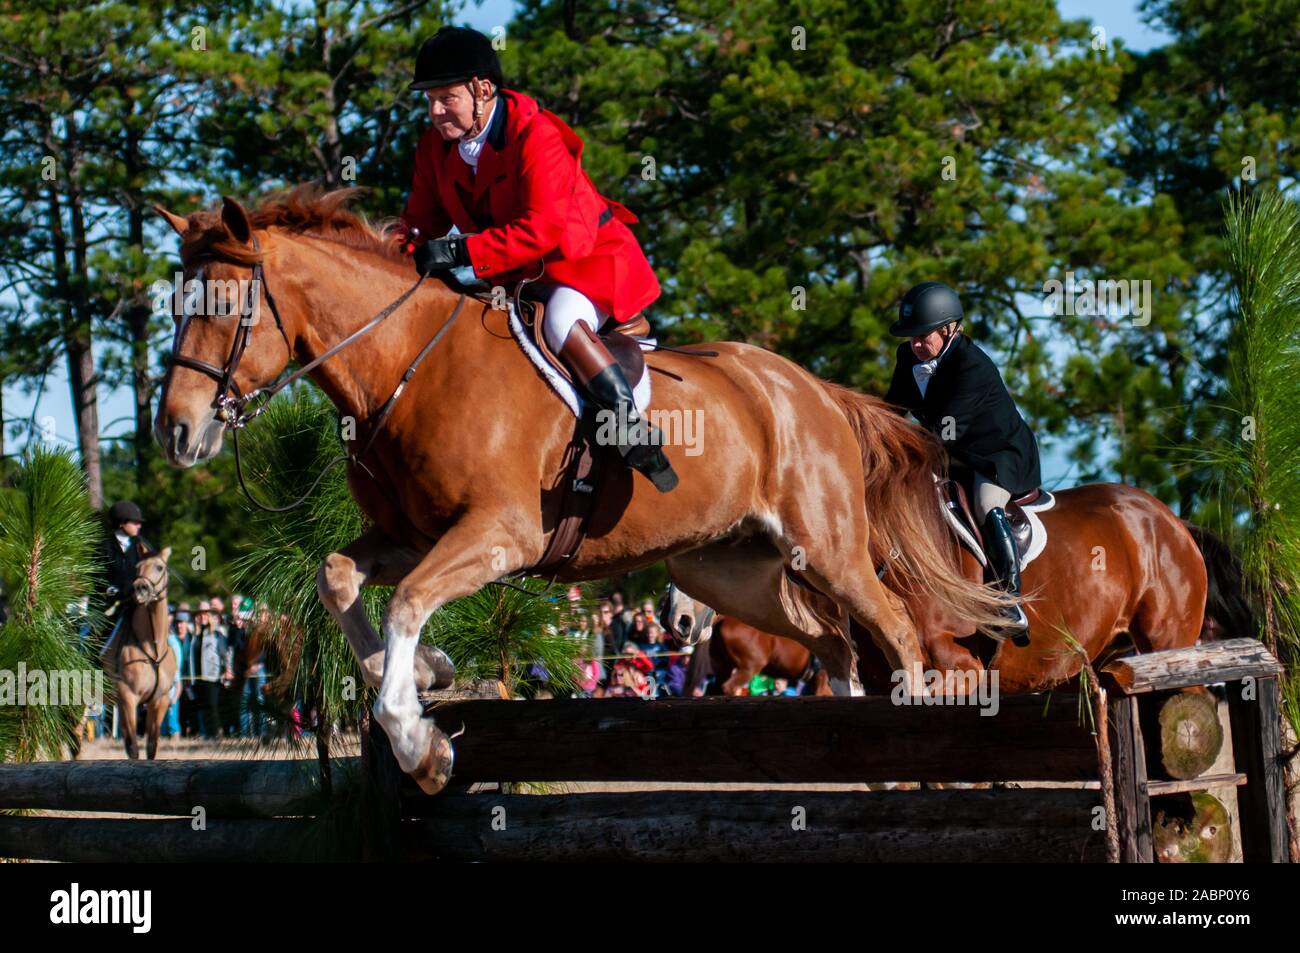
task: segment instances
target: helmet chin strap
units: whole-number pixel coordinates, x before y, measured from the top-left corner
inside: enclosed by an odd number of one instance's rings
[[[471,77],[465,84],[474,102],[474,121],[470,129],[463,136],[470,139],[482,132],[481,126],[483,113],[483,108],[485,100],[480,97],[475,87],[478,77]]]

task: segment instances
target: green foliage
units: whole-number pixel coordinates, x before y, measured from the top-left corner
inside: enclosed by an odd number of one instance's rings
[[[83,646],[79,629],[84,612],[77,604],[89,593],[98,525],[90,509],[83,476],[70,454],[36,445],[30,450],[13,476],[12,486],[0,492],[0,574],[7,597],[8,618],[0,628],[0,672],[17,673],[20,662],[28,672],[42,671],[48,679],[98,670]],[[0,760],[58,759],[84,713],[81,706],[30,703],[0,705]]]
[[[320,724],[356,720],[364,697],[359,667],[344,635],[317,597],[316,574],[325,557],[360,536],[367,524],[349,493],[344,469],[333,465],[301,507],[284,513],[268,513],[245,504],[250,543],[231,569],[241,589],[281,618],[282,657],[299,659],[289,674],[285,700],[299,698],[318,710]],[[565,634],[566,608],[546,588],[531,584],[534,596],[495,586],[444,607],[432,616],[421,637],[449,652],[463,676],[502,678],[512,687],[526,681],[532,665],[544,666],[556,691],[570,692],[576,676],[574,661],[587,646]],[[342,453],[337,413],[326,397],[312,385],[300,383],[275,400],[241,439],[247,479],[253,493],[267,506],[286,506],[308,493],[314,480]],[[377,629],[391,588],[369,586],[361,591],[367,614]]]
[[[517,584],[527,592],[504,585],[491,585],[468,597],[450,603],[431,618],[427,631],[433,642],[446,651],[457,665],[459,678],[500,678],[510,696],[523,689],[530,693],[545,683],[560,698],[577,690],[579,660],[591,650],[587,641],[565,635],[566,613],[563,587],[550,587],[539,581],[532,580]],[[529,674],[534,664],[546,672],[544,680]]]
[[[349,495],[343,470],[334,465],[302,507],[285,513],[267,513],[244,502],[249,547],[235,559],[232,572],[241,590],[260,603],[265,603],[280,621],[277,631],[281,659],[294,661],[283,685],[284,702],[300,699],[318,712],[318,724],[357,720],[363,698],[360,671],[347,640],[316,594],[316,574],[325,556],[352,541],[363,529],[362,515]],[[307,492],[318,474],[341,454],[335,410],[326,398],[313,387],[302,384],[276,400],[240,440],[249,487],[267,506],[288,506]],[[373,618],[383,602],[380,593],[371,589],[363,595]]]
[[[1220,529],[1239,537],[1245,575],[1261,604],[1262,638],[1289,666],[1287,706],[1293,724],[1300,727],[1300,416],[1294,406],[1300,374],[1300,207],[1272,189],[1247,196],[1231,195],[1227,204],[1226,243],[1232,266],[1236,318],[1231,334],[1230,371],[1221,437],[1199,454],[1199,461],[1212,473],[1223,516],[1233,521]]]

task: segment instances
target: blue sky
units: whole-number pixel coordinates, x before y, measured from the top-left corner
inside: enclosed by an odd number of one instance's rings
[[[1136,0],[1059,0],[1058,7],[1067,19],[1089,18],[1106,29],[1108,38],[1122,37],[1127,48],[1137,51],[1145,50],[1166,41],[1166,35],[1143,24],[1138,16]],[[46,419],[53,423],[54,443],[75,448],[75,434],[65,363],[62,358],[47,380],[35,416],[39,428]],[[132,430],[133,405],[130,390],[102,387],[99,394],[101,433],[104,437],[119,436]],[[507,24],[517,6],[512,0],[485,0],[480,4],[469,3],[457,21],[487,32],[497,25]],[[25,395],[15,386],[6,386],[4,390],[4,414],[7,419],[18,418],[25,419],[32,415],[34,395]],[[1066,462],[1059,455],[1048,453],[1044,460],[1044,479],[1049,485],[1066,475]],[[16,443],[9,437],[6,423],[6,451],[11,453],[22,443],[21,439]]]

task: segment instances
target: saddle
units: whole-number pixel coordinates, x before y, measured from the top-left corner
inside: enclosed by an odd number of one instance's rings
[[[1005,508],[1017,551],[1017,559],[1022,569],[1036,555],[1035,544],[1045,542],[1036,536],[1034,524],[1043,525],[1036,519],[1031,519],[1028,510],[1045,510],[1055,505],[1055,496],[1040,487],[1013,498]],[[960,539],[982,563],[986,562],[982,534],[973,512],[965,486],[959,480],[947,479],[937,484],[941,505],[950,522],[954,523]]]
[[[595,406],[588,401],[575,423],[574,433],[566,450],[560,486],[562,493],[558,520],[540,560],[526,572],[536,575],[553,577],[573,560],[585,539],[588,523],[597,498],[602,466],[609,449],[596,444]],[[632,387],[636,387],[648,370],[639,340],[650,335],[650,323],[642,312],[625,322],[607,321],[598,332],[600,338],[622,369]],[[548,346],[543,332],[545,305],[541,300],[521,298],[520,318],[528,329],[539,351],[554,370],[565,379],[577,386],[570,371]]]
[[[625,322],[619,322],[612,318],[608,319],[598,331],[598,336],[622,369],[630,385],[635,388],[646,372],[646,364],[639,340],[649,337],[651,329],[649,321],[641,311]],[[553,368],[566,380],[575,383],[569,370],[547,345],[543,331],[545,306],[542,301],[534,299],[522,299],[523,311],[521,318],[529,329],[539,350]]]

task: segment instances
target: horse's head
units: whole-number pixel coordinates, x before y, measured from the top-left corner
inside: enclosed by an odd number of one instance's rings
[[[136,568],[136,574],[132,587],[133,601],[138,605],[149,605],[166,598],[169,574],[167,563],[171,553],[171,547],[166,547],[160,552],[150,554],[138,561]]]
[[[200,212],[185,218],[155,205],[181,237],[182,288],[172,295],[175,336],[154,427],[155,437],[172,466],[189,467],[215,456],[220,451],[224,429],[239,412],[240,399],[271,383],[285,368],[291,357],[290,340],[262,281],[261,264],[268,240],[265,232],[258,242],[250,216],[238,202],[225,197],[220,212]]]
[[[659,603],[659,620],[663,629],[671,634],[677,642],[683,645],[694,645],[707,640],[711,637],[715,613],[713,609],[693,599],[670,583]]]

